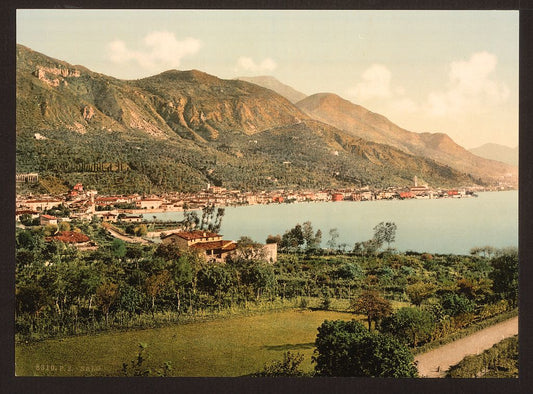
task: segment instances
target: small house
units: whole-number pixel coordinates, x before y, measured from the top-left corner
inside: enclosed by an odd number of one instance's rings
[[[58,223],[58,218],[55,217],[50,215],[41,215],[40,218],[40,224],[41,226],[52,225],[57,225]]]
[[[71,245],[81,250],[94,250],[98,247],[95,242],[90,240],[88,236],[82,233],[73,231],[62,231],[55,235],[45,239],[47,242],[56,241]]]
[[[136,201],[136,208],[141,209],[159,209],[163,203],[164,202],[160,199],[141,199],[143,200]]]

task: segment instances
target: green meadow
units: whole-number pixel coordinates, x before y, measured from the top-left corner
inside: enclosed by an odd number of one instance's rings
[[[171,361],[173,369],[171,375],[195,377],[202,376],[243,376],[260,371],[265,364],[273,360],[281,360],[285,351],[298,352],[306,355],[301,367],[308,372],[312,370],[311,358],[318,326],[325,320],[350,319],[354,318],[353,314],[343,312],[298,310],[297,309],[251,316],[229,318],[206,322],[177,325],[168,327],[120,332],[111,332],[92,335],[50,340],[28,344],[16,344],[16,376],[120,376],[122,372],[122,363],[129,362],[136,357],[139,343],[147,343],[145,354],[149,359],[144,363],[149,367],[157,368],[167,361]]]

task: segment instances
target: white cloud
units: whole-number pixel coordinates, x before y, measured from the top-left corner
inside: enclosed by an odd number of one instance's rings
[[[455,61],[450,64],[448,90],[441,92],[432,92],[428,95],[427,110],[430,115],[439,116],[457,115],[461,113],[470,112],[480,113],[485,112],[491,107],[498,105],[506,101],[509,96],[509,89],[505,84],[493,79],[492,76],[497,64],[497,57],[491,53],[485,52],[473,53],[468,61]]]
[[[359,101],[363,101],[374,98],[390,98],[394,93],[394,92],[391,86],[391,80],[392,74],[388,68],[381,64],[373,64],[361,74],[362,81],[356,84],[356,86],[348,91],[348,94]],[[394,88],[398,89],[402,90],[402,88]]]
[[[271,58],[267,58],[263,59],[260,63],[256,63],[253,59],[249,57],[242,56],[237,60],[236,71],[242,71],[256,73],[266,72],[270,72],[276,69],[277,65],[275,61]]]
[[[123,41],[119,40],[114,40],[107,45],[108,54],[110,59],[113,63],[122,64],[133,61],[140,65],[144,69],[152,70],[164,68],[179,68],[182,58],[197,53],[203,44],[200,40],[190,37],[180,40],[175,37],[174,33],[161,31],[154,31],[145,36],[142,42],[144,48],[137,50],[129,49]]]

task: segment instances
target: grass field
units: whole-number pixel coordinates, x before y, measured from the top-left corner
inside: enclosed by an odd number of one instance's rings
[[[166,361],[171,361],[173,367],[172,376],[241,376],[260,371],[265,363],[275,359],[280,360],[285,351],[299,352],[305,355],[302,368],[307,371],[312,370],[311,358],[318,327],[324,320],[351,319],[355,316],[348,313],[328,311],[290,310],[252,316],[238,317],[213,321],[160,328],[106,333],[33,343],[16,345],[16,376],[121,376],[122,362],[128,362],[136,356],[139,343],[149,344],[145,352],[149,358],[145,365],[155,368],[159,367]]]

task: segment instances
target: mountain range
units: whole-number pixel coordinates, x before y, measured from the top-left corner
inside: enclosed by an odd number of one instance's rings
[[[443,133],[417,133],[406,130],[393,123],[385,117],[373,112],[331,93],[319,93],[307,97],[272,77],[254,77],[245,80],[273,90],[290,100],[305,113],[311,117],[345,131],[354,136],[371,141],[389,145],[411,154],[430,158],[459,170],[483,177],[490,177],[495,175],[508,173],[517,176],[516,168],[510,168],[494,161],[502,162],[516,167],[519,163],[511,158],[512,152],[502,152],[496,151],[495,144],[489,144],[476,150],[467,150],[457,144],[447,135]],[[300,94],[295,95],[293,91]]]
[[[453,186],[492,182],[513,169],[509,166],[499,167],[486,160],[494,168],[483,173],[458,170],[436,158],[415,154],[385,141],[372,141],[320,118],[309,104],[314,96],[299,101],[297,105],[274,91],[243,80],[224,80],[197,70],[182,71],[172,70],[140,80],[121,80],[52,58],[17,44],[17,172],[40,172],[43,183],[67,187],[79,181],[105,192],[127,192],[196,191],[210,183],[227,187],[254,190],[274,188],[317,188],[372,185],[380,187],[410,185],[414,176],[434,186]],[[374,114],[378,120],[372,130],[378,128],[380,115]],[[436,141],[435,149],[444,144]]]
[[[518,147],[512,148],[505,146],[497,144],[492,143],[488,143],[478,147],[470,149],[469,151],[474,154],[481,157],[502,162],[514,166],[518,166],[519,152]]]

